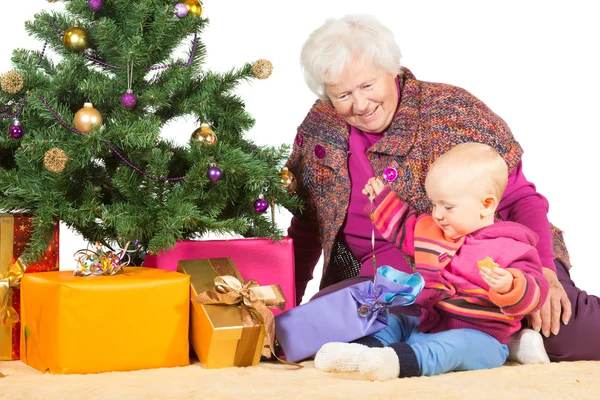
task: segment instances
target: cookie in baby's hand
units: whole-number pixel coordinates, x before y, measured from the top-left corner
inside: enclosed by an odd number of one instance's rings
[[[477,265],[479,269],[484,268],[488,268],[492,269],[496,267],[499,267],[499,265],[493,261],[493,259],[489,257],[487,257],[483,260],[481,260],[477,262]]]

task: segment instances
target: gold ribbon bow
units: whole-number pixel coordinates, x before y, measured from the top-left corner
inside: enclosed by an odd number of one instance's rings
[[[255,280],[249,280],[242,283],[236,277],[229,275],[221,275],[214,278],[215,290],[206,291],[198,294],[193,300],[200,304],[222,304],[233,305],[240,304],[242,316],[242,325],[247,326],[262,322],[265,329],[266,340],[268,347],[264,346],[261,352],[263,356],[268,357],[272,355],[278,360],[286,364],[293,365],[301,368],[301,365],[282,360],[275,355],[274,346],[274,337],[275,325],[274,316],[269,307],[283,310],[285,306],[285,298],[279,285],[260,286]],[[259,315],[262,321],[258,320],[256,314],[249,310],[253,308]]]
[[[0,324],[8,325],[17,323],[19,320],[19,316],[17,312],[9,303],[9,294],[11,288],[18,287],[25,271],[25,267],[23,262],[20,257],[18,260],[11,264],[7,271],[2,275],[0,275]]]

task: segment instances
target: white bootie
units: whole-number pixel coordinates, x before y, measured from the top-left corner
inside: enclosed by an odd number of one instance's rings
[[[513,335],[508,345],[509,351],[508,361],[514,361],[523,364],[550,363],[550,361],[546,352],[541,334],[531,329],[523,329]]]
[[[362,377],[375,381],[383,381],[398,378],[400,374],[400,365],[398,357],[395,351],[389,347],[384,347],[382,348],[369,348],[359,354],[358,359],[358,365],[359,371]]]
[[[369,348],[367,346],[357,343],[330,342],[323,345],[314,358],[314,364],[317,369],[326,372],[354,372],[358,371],[358,355]]]

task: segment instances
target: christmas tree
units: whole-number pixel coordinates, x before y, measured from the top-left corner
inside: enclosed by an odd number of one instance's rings
[[[289,147],[256,146],[243,135],[255,123],[234,91],[241,82],[269,77],[272,67],[269,61],[262,59],[222,73],[212,72],[203,66],[206,52],[200,36],[208,21],[198,0],[187,0],[176,4],[169,0],[66,0],[65,11],[42,11],[26,24],[26,31],[41,43],[38,51],[15,49],[12,56],[13,70],[2,73],[0,97],[0,156],[0,211],[31,213],[34,217],[33,236],[22,257],[26,261],[36,260],[48,245],[52,227],[57,219],[78,232],[89,242],[99,242],[110,248],[136,242],[141,256],[174,247],[176,240],[199,237],[210,232],[279,238],[281,234],[274,222],[274,207],[281,206],[293,210],[300,206],[297,197],[289,194],[294,190],[294,177],[283,168]],[[197,122],[197,129],[180,134],[189,137],[183,146],[161,138],[161,131],[171,120],[191,115]],[[177,58],[173,55],[182,44],[189,49],[186,56]],[[49,50],[57,56],[55,61],[48,56]]]

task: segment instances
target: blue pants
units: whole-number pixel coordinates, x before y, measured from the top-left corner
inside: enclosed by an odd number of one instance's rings
[[[421,375],[428,376],[436,375],[452,371],[487,369],[502,366],[508,357],[508,346],[500,343],[493,337],[483,332],[471,329],[455,329],[437,333],[420,333],[419,328],[419,321],[417,317],[412,316],[388,314],[388,327],[372,335],[385,346],[397,343],[404,343],[409,344],[416,356],[420,369]]]

